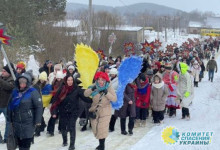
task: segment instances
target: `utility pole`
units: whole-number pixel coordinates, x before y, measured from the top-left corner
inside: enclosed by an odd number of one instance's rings
[[[90,45],[93,37],[92,34],[92,0],[89,0],[89,4],[88,19],[88,31],[87,44]]]

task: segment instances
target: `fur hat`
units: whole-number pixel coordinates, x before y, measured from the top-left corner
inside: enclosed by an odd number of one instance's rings
[[[57,71],[56,75],[56,79],[57,78],[63,79],[64,77],[64,75],[62,71]]]
[[[118,70],[115,68],[111,68],[110,72],[108,73],[110,74],[117,75],[118,74]]]
[[[47,81],[47,74],[44,70],[43,72],[41,72],[39,76],[39,80]]]
[[[110,80],[108,74],[103,72],[97,72],[95,75],[94,79],[97,80],[98,78],[102,78],[106,80],[108,83]]]
[[[71,64],[68,68],[68,70],[71,69],[74,71],[75,71],[75,67],[72,65]]]

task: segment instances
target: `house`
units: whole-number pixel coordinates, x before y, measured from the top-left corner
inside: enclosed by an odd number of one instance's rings
[[[136,43],[134,44],[139,43],[144,41],[144,32],[143,27],[139,27],[125,26],[119,26],[115,27],[102,27],[96,28],[101,31],[101,36],[100,38],[104,37],[108,37],[111,33],[113,33],[117,36],[115,37],[121,37],[122,35],[126,35],[126,41]]]
[[[188,33],[193,34],[200,34],[201,29],[203,28],[204,24],[200,22],[190,21],[188,27]]]
[[[205,21],[205,27],[211,29],[220,29],[220,17],[207,17],[207,19]]]
[[[59,28],[64,27],[69,29],[73,31],[73,30],[76,31],[82,31],[83,24],[81,20],[77,20],[65,19],[67,20],[57,22],[53,24],[53,27],[58,27]]]

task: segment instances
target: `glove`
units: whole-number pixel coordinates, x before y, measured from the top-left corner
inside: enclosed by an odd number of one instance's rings
[[[175,82],[176,81],[178,81],[178,76],[176,74],[174,77]]]
[[[41,126],[41,123],[39,123],[34,126],[38,127]]]
[[[186,91],[188,92],[185,92],[184,97],[187,98],[190,96],[190,92]]]
[[[91,90],[94,91],[96,88],[96,86],[93,86]]]
[[[108,92],[108,90],[106,89],[99,92],[102,92],[106,95]]]

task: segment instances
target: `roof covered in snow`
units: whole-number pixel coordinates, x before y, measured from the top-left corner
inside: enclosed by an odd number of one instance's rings
[[[79,20],[73,20],[67,19],[69,20],[60,21],[52,25],[55,27],[62,27],[75,28],[79,26],[80,26],[81,21]]]
[[[115,27],[100,27],[97,29],[104,30],[111,30],[126,31],[138,31],[142,29],[144,27],[132,26],[119,26]]]
[[[191,27],[199,28],[204,26],[203,25],[201,22],[191,21],[190,21],[188,26]]]
[[[206,23],[206,27],[212,28],[216,28],[220,29],[220,17],[208,17],[205,22],[206,22],[205,25]]]

